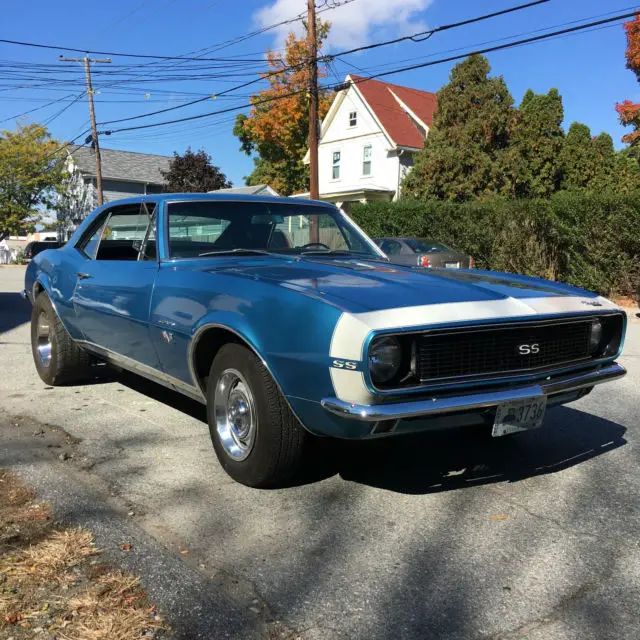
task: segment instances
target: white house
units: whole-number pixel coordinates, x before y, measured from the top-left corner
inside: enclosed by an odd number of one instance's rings
[[[377,199],[392,200],[398,198],[402,180],[413,165],[413,156],[423,145],[436,109],[436,97],[433,93],[364,78],[350,74],[345,79],[345,88],[337,94],[321,126],[319,146],[319,189],[320,199],[333,202],[347,211],[351,202]],[[308,162],[308,152],[304,162]],[[309,194],[298,194],[303,197]]]

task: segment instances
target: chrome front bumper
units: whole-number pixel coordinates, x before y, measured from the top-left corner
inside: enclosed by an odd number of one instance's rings
[[[614,363],[586,372],[581,372],[551,379],[546,379],[535,384],[498,390],[462,395],[435,396],[431,398],[392,404],[366,405],[352,404],[336,398],[326,398],[321,401],[322,407],[339,416],[363,421],[374,422],[385,420],[398,420],[417,417],[429,417],[477,409],[487,409],[508,401],[567,393],[617,379],[625,375],[626,371],[621,365]]]

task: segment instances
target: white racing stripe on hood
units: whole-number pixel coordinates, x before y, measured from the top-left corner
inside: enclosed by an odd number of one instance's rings
[[[520,299],[512,298],[484,301],[446,303],[397,308],[363,313],[343,313],[336,324],[330,346],[330,357],[347,360],[362,361],[364,341],[373,330],[402,329],[458,322],[533,317],[531,316],[581,312],[594,313],[604,310],[619,309],[617,305],[602,297],[592,298],[576,296],[547,296],[545,297]],[[336,397],[347,402],[367,404],[374,399],[366,387],[363,374],[357,371],[342,370],[331,367],[330,372]]]

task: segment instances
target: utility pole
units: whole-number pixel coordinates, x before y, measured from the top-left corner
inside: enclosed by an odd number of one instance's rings
[[[92,138],[96,161],[96,181],[98,206],[103,205],[102,173],[100,152],[93,99],[93,91],[92,87],[90,65],[93,63],[111,63],[111,59],[108,58],[99,60],[95,59],[90,59],[87,55],[83,58],[68,58],[60,56],[59,60],[62,62],[83,62],[85,71],[87,92],[92,132]]]
[[[309,142],[310,164],[310,199],[319,200],[318,152],[318,80],[317,57],[317,44],[315,0],[307,0],[308,6],[308,39],[309,61]],[[310,231],[310,240],[318,243],[319,235],[317,217],[313,216],[311,220]]]
[[[318,168],[318,82],[316,21],[315,4],[314,0],[308,0],[308,38],[309,60],[309,139],[310,161],[310,199],[319,199]]]

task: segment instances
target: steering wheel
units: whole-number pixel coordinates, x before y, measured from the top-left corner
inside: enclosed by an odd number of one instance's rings
[[[305,244],[298,248],[303,249],[304,249],[316,246],[318,247],[322,247],[328,250],[331,250],[331,247],[323,243],[319,242],[312,242]]]

